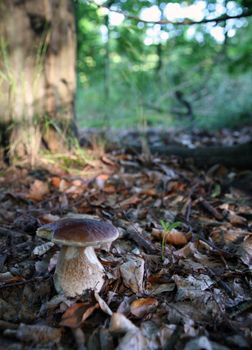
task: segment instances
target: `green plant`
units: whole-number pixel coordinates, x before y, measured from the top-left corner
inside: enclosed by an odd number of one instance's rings
[[[164,260],[165,256],[165,251],[166,237],[169,232],[173,229],[180,227],[182,224],[182,223],[178,221],[179,222],[170,223],[163,220],[161,220],[160,223],[164,231],[162,235],[161,248],[161,259]]]

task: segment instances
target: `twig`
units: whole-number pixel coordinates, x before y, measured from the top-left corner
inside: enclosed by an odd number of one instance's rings
[[[48,276],[44,277],[37,277],[27,280],[14,282],[12,283],[0,284],[0,289],[1,289],[17,286],[26,284],[36,282],[40,282],[44,280],[52,278],[50,277],[52,276]]]
[[[232,15],[224,14],[220,16],[213,18],[205,18],[200,21],[197,21],[186,18],[180,21],[162,20],[155,21],[151,20],[146,20],[134,15],[129,14],[121,10],[108,7],[104,5],[100,5],[93,2],[93,1],[87,1],[98,8],[102,8],[107,10],[111,12],[117,13],[123,15],[125,18],[133,20],[139,22],[156,25],[157,24],[164,25],[169,24],[181,26],[182,25],[193,25],[197,24],[216,23],[223,22],[232,19],[238,19],[252,16],[252,11],[251,9],[247,10],[243,10],[240,14],[236,15]]]
[[[17,324],[2,320],[0,320],[0,329],[4,330],[7,329],[14,329],[14,330],[18,328],[19,325]]]
[[[131,240],[135,241],[139,247],[143,248],[148,254],[156,254],[157,252],[157,250],[153,248],[151,244],[144,238],[139,233],[136,228],[132,225],[126,230]]]
[[[0,234],[4,236],[13,236],[13,235],[17,237],[21,237],[24,236],[28,238],[31,238],[31,236],[26,233],[24,233],[10,229],[9,229],[5,227],[0,227]]]
[[[201,199],[200,197],[199,202],[205,210],[206,210],[211,214],[218,220],[223,220],[223,216],[212,206],[209,202],[202,198]]]

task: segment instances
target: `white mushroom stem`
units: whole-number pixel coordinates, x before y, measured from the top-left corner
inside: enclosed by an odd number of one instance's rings
[[[77,247],[63,246],[61,249],[58,260],[55,273],[54,278],[55,287],[58,292],[63,292],[66,296],[73,297],[80,295],[87,289],[91,289],[99,292],[104,282],[104,269],[97,257],[95,253],[94,248],[90,246],[83,248]]]

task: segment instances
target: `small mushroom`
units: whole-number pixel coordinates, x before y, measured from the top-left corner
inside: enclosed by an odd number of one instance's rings
[[[110,243],[118,237],[118,230],[111,224],[106,222],[89,219],[75,219],[67,218],[48,224],[41,226],[37,231],[38,237],[49,239],[53,242],[61,245],[61,249],[56,267],[54,278],[55,289],[59,292],[63,292],[66,296],[73,297],[82,294],[84,290],[91,289],[99,292],[103,285],[104,281],[104,269],[97,257],[94,248],[103,246]]]

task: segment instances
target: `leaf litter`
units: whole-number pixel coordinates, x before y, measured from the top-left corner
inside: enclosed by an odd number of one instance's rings
[[[252,201],[251,192],[242,186],[241,179],[251,173],[227,168],[220,164],[207,169],[198,168],[191,161],[187,162],[178,158],[128,152],[125,137],[120,148],[115,147],[121,136],[117,134],[117,139],[111,137],[112,145],[107,153],[99,151],[99,157],[94,161],[82,165],[78,163],[78,171],[44,164],[36,170],[21,167],[5,169],[1,177],[0,200],[0,337],[5,349],[118,349],[145,349],[149,350],[166,349],[207,349],[211,350],[240,349],[250,349],[252,342],[252,281],[251,277],[252,259]],[[112,222],[119,229],[119,239],[114,242],[111,248],[101,247],[97,254],[106,271],[106,280],[103,288],[99,294],[89,291],[76,298],[67,298],[56,293],[53,283],[53,275],[60,247],[35,236],[36,230],[40,225],[52,222],[63,217],[98,218]],[[204,139],[194,134],[191,144],[217,144],[238,141],[227,131],[223,140],[220,135],[210,134]],[[147,135],[148,141],[153,143],[164,142],[164,133],[153,132]],[[127,137],[129,144],[137,139],[129,133]],[[174,134],[174,139],[183,142],[183,135]]]

